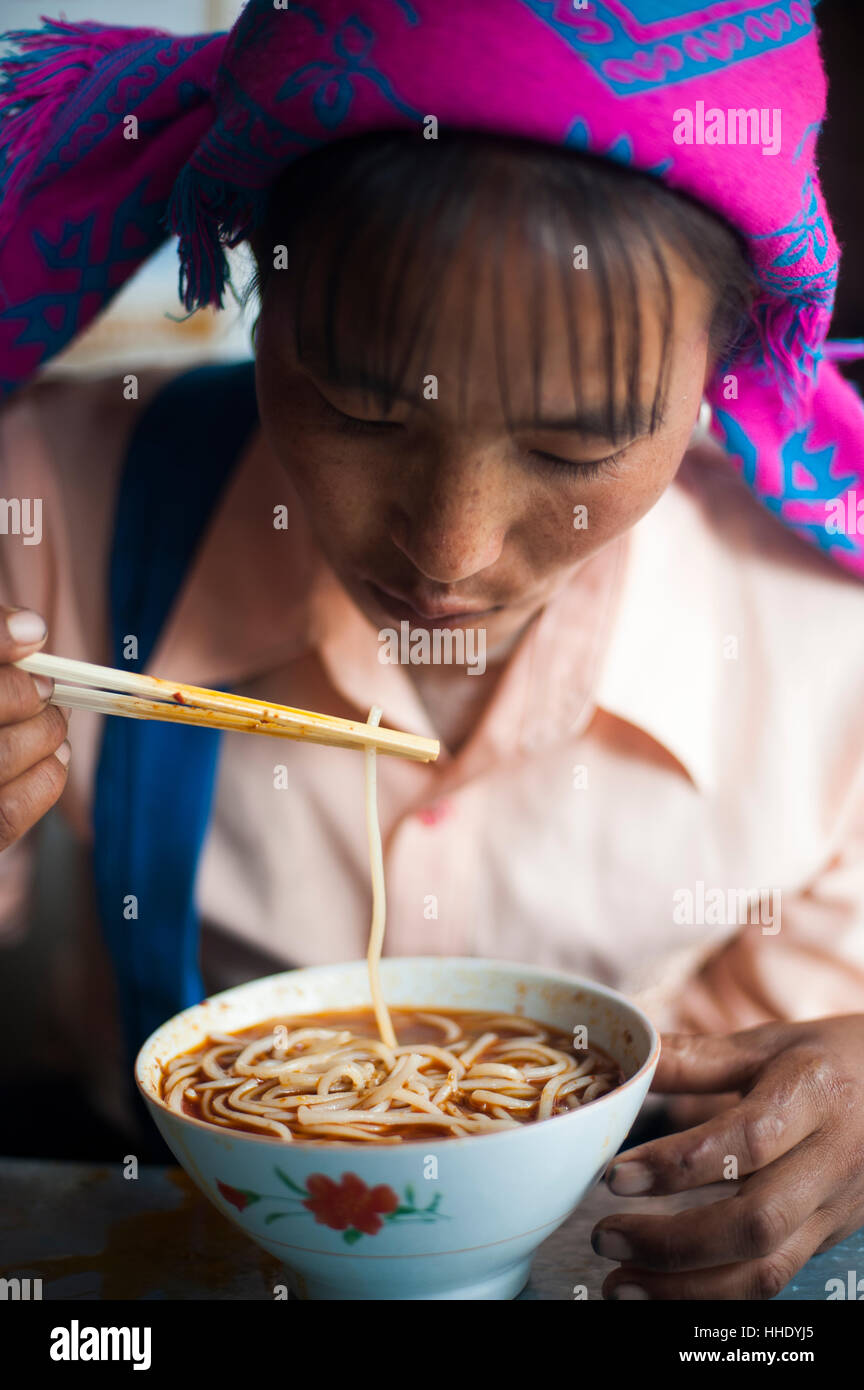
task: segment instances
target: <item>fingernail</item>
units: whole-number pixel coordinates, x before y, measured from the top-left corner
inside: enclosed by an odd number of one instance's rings
[[[653,1173],[643,1162],[627,1162],[616,1165],[610,1172],[609,1185],[612,1191],[619,1195],[637,1195],[649,1192],[653,1184]]]
[[[40,698],[46,701],[51,695],[54,688],[54,683],[53,679],[43,676],[34,676],[33,680]]]
[[[604,1258],[620,1262],[628,1261],[633,1259],[633,1251],[630,1243],[621,1232],[613,1230],[601,1230],[592,1235],[592,1245],[596,1253]]]
[[[19,610],[9,615],[7,619],[7,629],[15,642],[22,645],[29,645],[40,642],[46,636],[47,628],[41,616],[29,610]]]
[[[616,1286],[609,1295],[609,1300],[649,1300],[649,1295],[641,1286],[630,1283],[623,1283]]]
[[[69,763],[71,756],[71,745],[67,739],[56,750],[55,755],[64,767]]]

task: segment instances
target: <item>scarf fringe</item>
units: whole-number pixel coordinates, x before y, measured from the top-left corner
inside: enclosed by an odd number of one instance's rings
[[[166,225],[178,236],[180,264],[179,296],[186,309],[192,311],[209,305],[223,309],[223,293],[230,279],[230,270],[223,246],[235,247],[262,218],[270,191],[269,185],[259,190],[236,189],[197,170],[188,163],[176,180],[166,216]]]
[[[18,197],[37,164],[62,110],[107,55],[143,40],[166,36],[163,30],[104,25],[91,21],[76,23],[45,19],[42,29],[9,31],[2,37],[19,48],[19,54],[0,60],[0,201],[0,238],[14,225]]]

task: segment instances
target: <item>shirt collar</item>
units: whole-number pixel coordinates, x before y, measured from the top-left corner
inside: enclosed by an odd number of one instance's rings
[[[648,514],[628,532],[626,561],[610,637],[594,693],[597,706],[645,731],[672,753],[699,791],[709,792],[716,786],[717,720],[721,662],[725,659],[724,642],[736,633],[724,595],[723,572],[712,533],[703,516],[695,470],[711,465],[712,459],[687,456],[675,481]]]

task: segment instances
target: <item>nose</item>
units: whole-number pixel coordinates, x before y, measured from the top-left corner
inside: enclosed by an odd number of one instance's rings
[[[444,460],[438,458],[433,466],[413,478],[410,496],[401,498],[393,513],[390,529],[392,542],[426,578],[439,584],[454,584],[468,579],[495,564],[502,551],[507,531],[505,511],[507,500],[507,484],[492,462],[464,453]]]

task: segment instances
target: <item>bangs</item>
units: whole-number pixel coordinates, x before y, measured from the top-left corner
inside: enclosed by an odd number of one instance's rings
[[[480,286],[488,275],[499,394],[503,418],[513,425],[512,362],[519,361],[521,381],[529,364],[533,415],[540,425],[548,305],[553,301],[564,315],[574,404],[583,405],[583,382],[600,373],[605,397],[599,409],[605,435],[613,442],[659,426],[665,406],[675,316],[668,249],[715,289],[716,308],[709,332],[712,355],[733,355],[749,306],[751,278],[739,239],[718,218],[649,177],[582,154],[523,141],[448,132],[432,142],[413,134],[377,134],[335,143],[289,166],[272,189],[265,216],[250,238],[258,267],[244,297],[264,296],[272,278],[287,276],[297,360],[335,384],[364,385],[386,415],[398,395],[426,376],[443,297],[453,289],[455,261],[461,278],[458,414],[465,417],[473,338],[480,318]],[[660,343],[659,366],[649,404],[640,399],[644,342],[643,299],[646,276],[652,281]],[[525,303],[527,330],[516,345],[508,342],[506,305],[517,294]],[[579,329],[586,282],[600,307],[589,335]],[[505,255],[514,238],[519,247],[520,284],[509,283]],[[586,247],[590,281],[574,265],[574,248]],[[287,271],[273,269],[275,247],[287,249]]]

